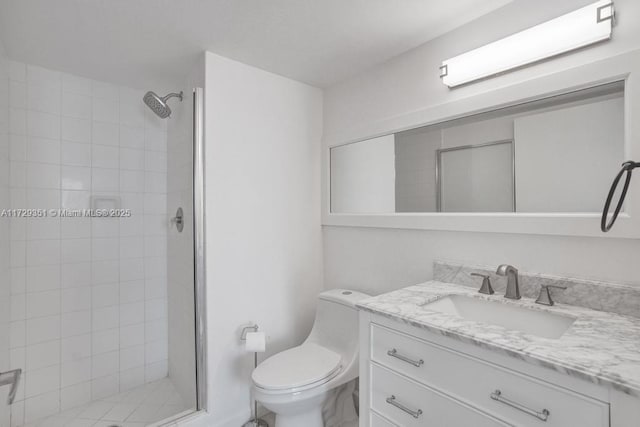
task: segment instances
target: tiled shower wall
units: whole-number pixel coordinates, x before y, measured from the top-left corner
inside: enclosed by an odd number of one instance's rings
[[[9,252],[9,219],[0,215],[0,372],[6,371],[9,367],[9,327],[10,311],[9,307],[10,293]],[[8,115],[9,102],[8,97],[8,63],[2,46],[0,43],[0,209],[9,206],[9,160]],[[9,416],[8,407],[3,403],[4,396],[0,394],[0,426],[9,425]]]
[[[11,368],[23,368],[25,373],[16,401],[12,406],[12,425],[18,425],[167,376],[167,195],[166,122],[155,117],[141,102],[143,92],[10,61],[9,73],[10,131],[10,194],[12,208],[56,209],[78,209],[96,207],[98,203],[133,210],[131,218],[20,218],[11,220],[11,319],[10,358]]]

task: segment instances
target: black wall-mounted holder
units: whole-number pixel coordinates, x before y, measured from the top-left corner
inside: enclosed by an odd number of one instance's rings
[[[640,167],[640,162],[628,161],[622,164],[622,168],[615,178],[613,182],[606,200],[601,219],[601,228],[602,232],[608,232],[613,226],[623,206],[630,183],[633,169]],[[619,183],[624,174],[625,178],[622,191],[619,199],[617,203],[611,219],[607,223],[607,218],[612,200]]]

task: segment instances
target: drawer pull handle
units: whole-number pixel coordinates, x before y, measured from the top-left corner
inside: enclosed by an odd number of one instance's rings
[[[550,414],[550,410],[544,409],[540,412],[529,408],[521,404],[508,399],[502,396],[502,393],[499,389],[490,394],[490,398],[494,400],[507,405],[539,419],[546,422]]]
[[[396,401],[396,397],[393,395],[386,399],[386,402],[391,405],[397,408],[410,415],[414,418],[417,419],[422,415],[423,411],[420,409],[414,411],[401,404]]]
[[[421,359],[417,361],[411,359],[398,353],[396,349],[395,348],[393,349],[388,351],[387,354],[392,357],[396,358],[412,365],[416,367],[421,367],[424,363],[425,362]]]

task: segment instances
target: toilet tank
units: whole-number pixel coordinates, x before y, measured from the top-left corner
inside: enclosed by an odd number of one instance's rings
[[[306,341],[313,342],[333,350],[348,358],[356,352],[359,344],[358,334],[359,328],[358,311],[354,304],[371,296],[359,292],[342,289],[336,289],[321,293],[318,298],[314,324],[311,332]]]

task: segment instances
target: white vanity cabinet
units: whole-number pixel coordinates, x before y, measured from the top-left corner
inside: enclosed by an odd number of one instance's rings
[[[510,426],[535,427],[623,427],[640,426],[640,401],[615,390],[576,378],[505,355],[381,316],[361,311],[360,322],[361,357],[360,362],[360,427],[396,426],[479,427]]]

